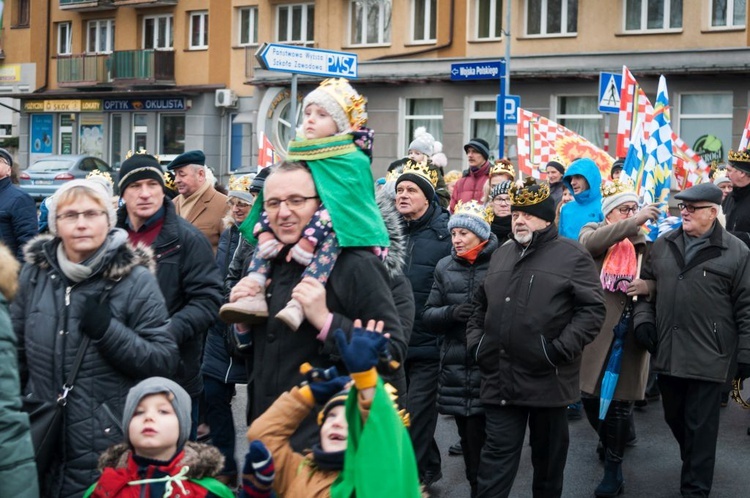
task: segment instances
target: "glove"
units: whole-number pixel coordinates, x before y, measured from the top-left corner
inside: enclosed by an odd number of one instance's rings
[[[473,305],[470,303],[462,303],[464,304],[454,305],[452,309],[452,318],[456,321],[463,323],[468,321],[473,311]]]
[[[746,380],[744,379],[750,378],[750,364],[746,363],[738,363],[737,370],[735,378],[742,380]]]
[[[256,250],[259,256],[263,259],[267,260],[275,258],[279,253],[283,247],[283,244],[275,238],[266,241],[258,244]]]
[[[98,294],[91,294],[85,296],[84,301],[80,313],[80,330],[89,337],[94,340],[101,339],[109,327],[112,316],[108,302],[102,302],[102,297]]]
[[[637,343],[647,350],[650,354],[655,355],[657,348],[657,338],[658,336],[656,328],[652,323],[643,323],[636,327],[635,331],[635,338]]]
[[[273,496],[272,487],[275,476],[275,470],[273,458],[266,446],[260,440],[254,440],[250,444],[248,453],[246,455],[242,478],[242,486],[246,497],[251,498],[268,498]]]
[[[318,405],[323,405],[334,395],[344,389],[351,380],[349,376],[339,376],[336,368],[332,367],[328,369],[314,368],[305,373],[306,385],[310,390],[314,400]]]
[[[340,354],[358,389],[364,389],[375,386],[377,382],[377,374],[375,368],[379,361],[380,356],[385,353],[389,341],[383,334],[363,329],[359,327],[354,327],[351,332],[351,338],[349,342],[343,329],[337,329],[334,335]]]

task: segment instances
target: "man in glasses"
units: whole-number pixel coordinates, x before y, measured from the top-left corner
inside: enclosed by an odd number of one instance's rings
[[[750,376],[750,251],[742,241],[730,234],[717,221],[723,191],[710,182],[694,186],[676,195],[683,226],[657,239],[644,263],[641,278],[655,281],[655,298],[639,300],[635,308],[635,339],[651,353],[653,370],[657,373],[664,409],[664,417],[680,447],[682,457],[681,496],[708,496],[712,485],[719,420],[721,388],[727,376],[733,355],[737,350],[738,368],[737,377],[744,378]]]

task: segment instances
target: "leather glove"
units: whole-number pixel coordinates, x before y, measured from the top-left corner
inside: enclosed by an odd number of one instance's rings
[[[108,301],[104,303],[101,295],[92,293],[85,296],[83,304],[80,311],[80,330],[89,337],[94,340],[101,339],[109,327],[112,316]]]
[[[463,323],[468,321],[473,311],[473,305],[470,303],[462,303],[464,304],[454,305],[452,309],[452,318],[456,321]]]
[[[275,469],[273,457],[265,445],[260,440],[255,440],[250,443],[248,454],[246,454],[242,478],[242,486],[246,496],[256,498],[273,496],[271,489],[275,478]]]
[[[743,380],[750,378],[750,364],[746,363],[738,363],[737,371],[735,378]]]
[[[650,323],[644,323],[635,328],[635,338],[637,343],[647,350],[650,354],[654,355],[657,350],[657,342],[658,334],[655,325]]]
[[[351,337],[348,342],[345,332],[341,329],[337,329],[334,335],[342,360],[349,371],[358,389],[364,389],[375,386],[377,382],[377,374],[375,368],[379,361],[381,355],[385,354],[388,343],[388,339],[381,333],[368,330],[358,327],[354,327],[351,332]]]
[[[336,367],[331,367],[327,369],[314,368],[305,373],[306,384],[309,388],[316,403],[323,406],[332,396],[344,389],[351,380],[349,376],[339,376]]]

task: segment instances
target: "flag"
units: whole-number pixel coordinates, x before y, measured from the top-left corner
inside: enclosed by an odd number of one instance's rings
[[[742,151],[746,149],[750,146],[750,112],[749,112],[741,139],[739,144],[738,151]]]
[[[639,187],[642,183],[647,152],[645,134],[643,129],[645,121],[641,120],[637,125],[629,142],[628,148],[623,166],[623,170],[621,174],[621,181],[630,180],[636,188],[636,192],[640,195],[639,191]]]
[[[625,157],[628,152],[630,142],[638,125],[641,120],[645,122],[643,130],[646,134],[645,138],[648,139],[649,128],[648,125],[653,117],[654,109],[645,93],[626,66],[623,66],[622,86],[620,102],[620,110],[618,120],[618,131],[616,149],[616,157]]]
[[[546,165],[553,156],[559,156],[568,164],[576,159],[586,157],[591,158],[598,165],[603,177],[607,176],[614,161],[608,154],[585,138],[549,119],[526,110],[519,107],[518,111],[519,121],[518,127],[517,150],[519,171],[523,174],[538,179],[546,178]]]
[[[272,165],[279,161],[279,157],[273,145],[263,131],[261,131],[259,141],[258,168],[259,170]]]
[[[709,175],[710,165],[705,162],[700,155],[694,151],[679,137],[673,131],[673,165],[674,175],[677,183],[676,187],[680,190],[689,188],[696,184],[709,181]]]

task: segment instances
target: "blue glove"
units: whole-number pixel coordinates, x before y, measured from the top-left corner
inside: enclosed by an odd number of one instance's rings
[[[260,440],[255,440],[251,442],[248,453],[246,454],[245,463],[243,468],[242,485],[244,496],[251,498],[266,498],[274,495],[271,489],[274,481],[275,475],[274,461],[270,452],[264,444]]]
[[[346,333],[341,329],[335,330],[335,339],[341,356],[343,361],[350,373],[357,373],[366,372],[377,366],[381,355],[386,353],[388,343],[388,339],[381,333],[366,330],[362,328],[353,327],[351,334],[351,339],[347,341]]]
[[[351,380],[351,378],[347,376],[336,376],[328,379],[309,382],[308,385],[312,393],[314,399],[317,404],[323,405],[332,397],[339,392],[344,389]],[[338,374],[334,366],[327,371],[333,370],[333,374]],[[312,369],[306,376],[310,375],[315,370],[323,370],[321,369]],[[324,379],[323,375],[318,377],[318,379]]]

